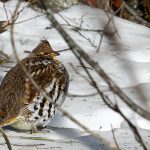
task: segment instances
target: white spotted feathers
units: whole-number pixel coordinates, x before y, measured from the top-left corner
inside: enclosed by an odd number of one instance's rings
[[[39,89],[36,88],[28,76],[24,71],[19,63],[7,73],[3,80],[1,84],[0,93],[0,117],[2,118],[0,121],[0,126],[4,126],[12,124],[12,126],[19,129],[28,130],[32,130],[34,127],[41,126],[43,127],[47,125],[56,113],[57,109],[55,104],[62,105],[64,101],[68,91],[69,80],[69,76],[67,71],[63,64],[55,58],[60,54],[52,49],[48,41],[43,40],[32,52],[29,56],[22,60],[21,63],[26,69],[32,78],[39,87]],[[43,91],[44,91],[49,98],[43,97]],[[42,91],[38,90],[41,89]]]

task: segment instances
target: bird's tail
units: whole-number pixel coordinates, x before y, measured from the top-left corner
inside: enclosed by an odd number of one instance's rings
[[[0,115],[0,127],[8,126],[9,125],[13,123],[17,122],[17,117],[12,117],[8,119],[3,119]]]

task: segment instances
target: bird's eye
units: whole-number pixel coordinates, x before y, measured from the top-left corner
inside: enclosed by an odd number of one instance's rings
[[[49,54],[46,52],[41,52],[40,54],[45,55]]]

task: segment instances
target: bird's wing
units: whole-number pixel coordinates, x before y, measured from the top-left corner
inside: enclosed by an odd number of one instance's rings
[[[36,101],[38,96],[39,96],[41,92],[40,90],[46,91],[45,90],[49,85],[53,81],[55,73],[57,72],[57,68],[56,70],[55,65],[56,62],[49,57],[45,56],[36,56],[27,59],[24,64],[30,75],[30,77],[27,77],[25,83],[25,90],[24,95],[22,99],[22,103],[24,104],[22,108],[21,109],[21,115],[26,115],[24,114],[28,113],[28,108]],[[38,88],[34,85],[30,79],[31,77],[35,82],[38,87]],[[41,101],[44,97],[45,96],[41,96]]]
[[[16,121],[16,117],[20,114],[21,110],[24,110],[25,113],[27,109],[26,109],[28,105],[32,104],[35,96],[40,94],[39,93],[39,92],[32,83],[28,77],[24,72],[21,67],[20,64],[18,64],[8,72],[4,78],[1,84],[0,91],[0,115],[2,119],[1,121],[0,119],[0,125],[5,122],[5,124],[10,124],[15,121]],[[47,85],[47,83],[51,82],[52,78],[52,71],[54,74],[55,70],[53,64],[54,62],[48,57],[39,57],[34,56],[36,57],[29,57],[22,60],[22,63],[25,67],[33,79],[41,89],[44,89]]]
[[[20,106],[21,106],[20,101],[21,97],[23,96],[23,92],[22,92],[24,88],[23,85],[25,81],[25,77],[24,72],[20,69],[19,65],[17,65],[11,69],[6,75],[3,80],[0,87],[0,115],[1,119],[0,121],[0,125],[2,125],[2,126],[10,124],[16,121]]]

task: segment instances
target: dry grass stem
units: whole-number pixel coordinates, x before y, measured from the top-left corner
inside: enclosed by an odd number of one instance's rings
[[[0,131],[5,140],[6,143],[9,150],[12,150],[12,148],[9,140],[3,129],[0,127]]]
[[[115,135],[115,131],[112,125],[111,126],[112,132],[114,141],[116,146],[118,150],[121,150],[117,142]]]

